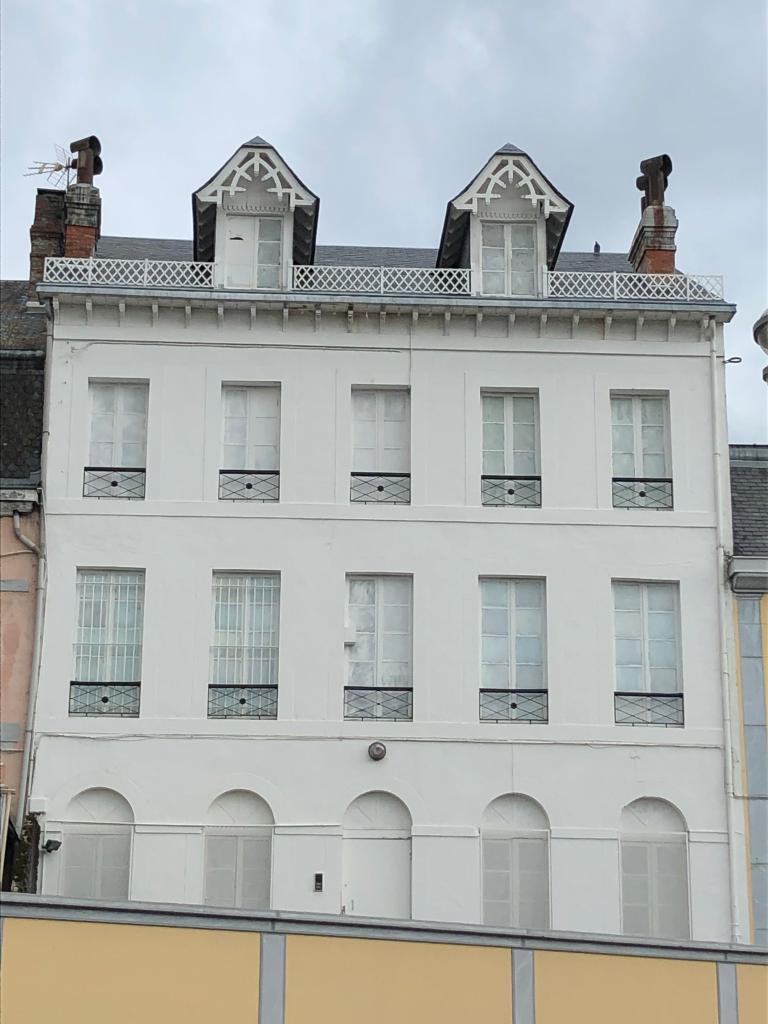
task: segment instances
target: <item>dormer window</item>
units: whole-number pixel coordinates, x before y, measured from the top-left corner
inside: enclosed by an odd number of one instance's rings
[[[226,285],[230,287],[277,289],[281,287],[282,243],[283,217],[235,215],[227,216],[227,264]]]
[[[534,295],[536,291],[536,249],[535,240],[536,228],[534,223],[500,223],[481,221],[481,257],[482,293],[493,295]]]

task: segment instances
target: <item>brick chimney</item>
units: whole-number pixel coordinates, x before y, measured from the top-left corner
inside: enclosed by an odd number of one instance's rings
[[[93,256],[100,233],[101,200],[98,188],[90,184],[75,183],[66,189],[65,213],[64,256],[87,258]]]
[[[629,259],[637,273],[675,273],[675,236],[678,224],[674,209],[665,204],[665,191],[673,166],[670,157],[664,154],[642,161],[640,165],[641,174],[636,181],[637,188],[644,192],[641,202],[641,219],[630,248]]]
[[[28,298],[30,302],[37,302],[36,287],[43,277],[45,256],[61,256],[64,252],[64,220],[65,192],[61,190],[45,189],[37,189],[34,220],[30,230],[30,266]]]

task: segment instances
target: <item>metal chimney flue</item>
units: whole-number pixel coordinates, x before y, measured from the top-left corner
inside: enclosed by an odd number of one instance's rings
[[[70,143],[70,151],[77,154],[70,164],[70,168],[77,170],[77,184],[83,184],[92,185],[94,176],[102,173],[103,163],[100,156],[101,146],[99,139],[93,135]]]

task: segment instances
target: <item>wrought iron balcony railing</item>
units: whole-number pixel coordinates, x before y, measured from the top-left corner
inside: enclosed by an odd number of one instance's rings
[[[99,683],[72,681],[70,685],[69,702],[69,715],[91,717],[138,717],[140,702],[140,683]]]
[[[350,501],[356,503],[410,504],[411,496],[411,479],[409,473],[393,473],[385,474],[353,472],[351,476],[350,493]]]
[[[513,722],[544,723],[548,722],[548,691],[528,689],[492,689],[482,688],[480,692],[480,720],[494,722]]]
[[[95,467],[89,466],[84,469],[83,497],[110,498],[122,498],[143,499],[145,495],[146,469],[142,468],[108,467]]]
[[[277,715],[278,691],[277,685],[257,686],[217,685],[213,684],[208,687],[208,718],[238,718],[275,719]]]
[[[540,298],[575,300],[583,299],[701,303],[724,301],[723,278],[716,275],[656,274],[544,270]],[[300,292],[467,296],[478,294],[470,268],[444,268],[294,265],[288,289]],[[111,286],[150,289],[228,289],[215,263],[184,261],[98,258],[46,257],[43,283],[107,287]]]
[[[370,719],[401,720],[412,720],[412,688],[372,687],[344,687],[344,718],[353,720]]]
[[[486,506],[518,506],[541,507],[541,476],[517,476],[481,475],[481,494],[482,504]]]
[[[615,724],[636,726],[651,725],[670,727],[682,727],[684,723],[684,699],[682,693],[663,694],[659,693],[625,692],[615,692]]]
[[[219,474],[219,499],[226,500],[279,501],[279,471],[263,471],[221,470]]]
[[[614,477],[612,481],[613,507],[617,508],[670,510],[673,506],[673,480],[668,478],[642,478]]]

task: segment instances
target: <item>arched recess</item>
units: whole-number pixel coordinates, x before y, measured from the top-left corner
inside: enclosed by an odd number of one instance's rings
[[[484,811],[481,820],[483,923],[494,926],[543,930],[550,926],[549,844],[550,824],[545,811],[535,800],[519,794],[505,794],[492,801]]]
[[[644,797],[630,803],[622,809],[620,840],[622,906],[622,930],[625,935],[659,938],[686,939],[690,937],[687,825],[683,816],[677,808],[665,800]]]
[[[372,791],[357,797],[348,807],[343,820],[343,890],[342,899],[344,912],[355,915],[407,919],[411,917],[411,838],[412,820],[409,810],[401,800],[392,794],[380,791]]]
[[[125,798],[113,790],[105,788],[92,788],[82,792],[70,800],[62,826],[62,868],[60,891],[62,895],[90,899],[113,900],[125,900],[129,899],[132,843],[134,815],[131,806]]]
[[[213,801],[208,811],[205,832],[204,902],[209,905],[247,909],[268,909],[271,901],[271,860],[274,817],[268,804],[257,794],[244,790],[233,790],[222,794]]]

